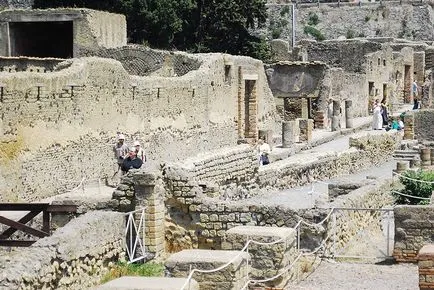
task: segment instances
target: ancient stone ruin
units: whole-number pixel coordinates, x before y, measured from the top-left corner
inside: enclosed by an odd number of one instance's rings
[[[75,205],[75,213],[55,212],[50,215],[49,236],[40,239],[27,248],[0,247],[0,289],[80,289],[98,286],[103,276],[119,261],[140,262],[154,260],[165,264],[165,277],[147,279],[126,277],[102,285],[99,289],[115,289],[129,283],[140,283],[149,289],[160,283],[168,284],[167,289],[248,289],[282,288],[301,280],[316,268],[321,258],[371,256],[369,249],[358,250],[358,246],[366,242],[365,235],[388,232],[384,257],[399,262],[418,262],[422,288],[430,286],[432,251],[426,244],[433,243],[432,206],[393,206],[392,190],[396,182],[387,166],[393,157],[398,159],[396,174],[405,166],[432,168],[434,141],[432,93],[432,62],[434,46],[422,40],[428,32],[418,29],[413,41],[390,37],[385,27],[379,37],[319,41],[301,40],[292,48],[284,40],[274,41],[275,62],[267,65],[253,58],[220,53],[200,54],[156,50],[145,46],[127,44],[125,16],[79,8],[44,10],[5,10],[0,12],[0,195],[1,203],[45,202],[57,206]],[[396,116],[407,110],[414,97],[410,92],[414,80],[421,88],[422,109],[405,113],[405,131],[370,131],[372,103],[377,99],[387,101],[391,115]],[[140,168],[121,176],[112,153],[117,134],[124,134],[129,145],[138,140],[146,150],[147,162]],[[270,164],[260,166],[256,142],[261,138],[271,145]],[[32,227],[47,226],[42,219],[28,220],[6,211],[6,217]],[[8,239],[25,240],[35,231],[22,226],[28,233],[8,235]],[[7,226],[0,224],[0,243],[5,241]],[[331,27],[327,35],[335,39],[342,33]],[[388,17],[392,18],[400,8],[389,7]],[[414,156],[423,156],[419,165]],[[270,2],[271,14],[277,6]],[[422,10],[425,4],[412,8]]]

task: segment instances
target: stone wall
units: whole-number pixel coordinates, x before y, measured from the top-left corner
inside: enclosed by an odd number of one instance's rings
[[[0,0],[0,9],[31,9],[33,5],[34,1],[35,0]]]
[[[327,179],[338,175],[349,174],[358,170],[380,164],[386,160],[388,160],[398,145],[401,136],[395,132],[391,132],[386,134],[376,135],[372,135],[363,133],[356,137],[350,139],[350,149],[338,153],[334,152],[329,152],[302,154],[296,159],[292,158],[273,163],[260,168],[258,174],[259,187],[272,187],[281,189],[299,186],[315,180]]]
[[[433,23],[433,12],[429,3],[419,3],[416,6],[411,3],[390,3],[384,1],[380,3],[364,3],[359,6],[356,2],[344,3],[340,3],[341,7],[337,7],[337,3],[321,3],[319,6],[315,3],[298,5],[296,12],[296,41],[306,38],[313,38],[304,32],[308,25],[316,29],[327,39],[335,39],[341,37],[351,38],[360,37],[388,37],[403,38],[426,41],[434,39],[434,35],[431,28]],[[269,15],[267,27],[260,32],[270,39],[277,38],[288,39],[292,39],[292,12],[291,7],[292,3],[284,3],[282,4],[268,4],[268,11]]]
[[[395,243],[393,255],[397,262],[417,262],[417,255],[419,251],[425,244],[429,244],[434,242],[434,231],[432,222],[434,219],[434,211],[432,206],[417,206],[399,205],[394,208],[395,226]]]
[[[39,58],[11,57],[0,57],[0,71],[11,72],[24,72],[22,71],[31,72],[36,72],[40,73],[51,72],[55,70],[57,65],[64,60],[62,59],[57,59],[47,58],[43,59]]]
[[[393,197],[390,193],[393,188],[393,181],[391,180],[372,180],[371,183],[351,191],[347,194],[342,195],[338,197],[332,202],[328,206],[335,209],[328,223],[326,236],[330,238],[327,243],[326,253],[331,255],[366,256],[377,256],[377,253],[373,253],[369,246],[370,241],[368,237],[378,235],[382,230],[384,226],[389,226],[393,218],[392,205],[394,201]],[[389,241],[393,240],[393,231],[390,229]],[[375,210],[354,210],[350,208],[367,209],[371,208]],[[379,249],[386,251],[386,242]],[[392,252],[384,254],[389,256]]]
[[[52,9],[42,10],[38,9],[20,10],[7,10],[0,13],[0,39],[6,39],[0,46],[0,56],[11,56],[10,48],[14,40],[8,37],[10,32],[8,23],[13,22],[46,21],[71,21],[73,24],[73,33],[72,37],[73,45],[73,57],[79,57],[81,49],[91,49],[120,47],[126,45],[127,41],[126,28],[126,20],[124,15],[105,12],[81,8],[62,8],[58,9]]]
[[[417,258],[418,260],[419,284],[419,290],[428,290],[434,288],[434,244],[427,244],[420,250]]]
[[[73,220],[64,227],[58,230],[51,236],[39,240],[30,247],[21,249],[0,257],[0,288],[9,289],[79,289],[88,288],[98,284],[101,278],[116,261],[123,259],[124,251],[123,246],[125,219],[124,214],[109,212],[91,212]]]
[[[84,58],[67,61],[58,65],[55,72],[42,74],[26,72],[0,72],[0,81],[2,85],[0,107],[3,113],[0,119],[1,144],[0,155],[0,180],[1,200],[8,201],[26,200],[31,201],[66,191],[78,185],[82,178],[111,178],[117,170],[113,157],[112,149],[117,132],[126,134],[128,145],[137,139],[144,145],[149,163],[157,165],[163,160],[168,162],[181,160],[199,153],[236,144],[238,140],[246,138],[245,133],[261,130],[271,130],[277,132],[277,115],[272,94],[268,87],[262,62],[249,58],[217,54],[189,55],[203,65],[199,68],[179,77],[150,76],[146,77],[130,76],[118,61],[98,58]],[[255,115],[247,117],[256,119],[256,123],[251,122],[248,132],[244,113],[245,79],[255,78],[256,96]]]
[[[434,141],[434,110],[432,109],[425,109],[414,113],[414,129],[415,139],[417,139],[421,142],[426,141]]]
[[[148,47],[137,45],[130,45],[119,48],[107,49],[98,49],[100,50],[90,49],[87,50],[83,49],[80,52],[82,56],[95,56],[115,59],[121,62],[125,70],[131,75],[146,76],[154,76],[171,77],[182,76],[191,71],[198,70],[201,64],[200,59],[184,53],[178,53],[174,54],[168,51],[163,51],[152,49]]]

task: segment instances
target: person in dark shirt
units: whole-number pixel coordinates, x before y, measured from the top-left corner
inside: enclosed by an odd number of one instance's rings
[[[124,160],[121,166],[123,173],[127,173],[129,170],[133,168],[136,169],[140,168],[142,166],[143,162],[140,158],[137,157],[136,149],[135,147],[131,147],[129,150],[128,157],[124,159]]]

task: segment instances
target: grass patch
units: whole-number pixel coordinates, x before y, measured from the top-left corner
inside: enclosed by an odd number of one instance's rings
[[[136,264],[118,263],[102,278],[101,283],[102,284],[114,279],[124,276],[131,276],[154,277],[163,277],[164,265],[157,263],[150,262],[148,263],[140,264]]]

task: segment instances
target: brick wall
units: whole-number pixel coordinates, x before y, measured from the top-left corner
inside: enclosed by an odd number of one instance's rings
[[[434,227],[432,223],[434,219],[434,210],[432,206],[413,206],[402,205],[394,207],[395,227],[395,243],[393,257],[399,262],[417,262],[417,255],[420,249],[426,244],[434,242]]]
[[[418,262],[419,282],[419,290],[425,290],[434,289],[434,244],[429,244],[424,246],[419,252],[417,258]]]

